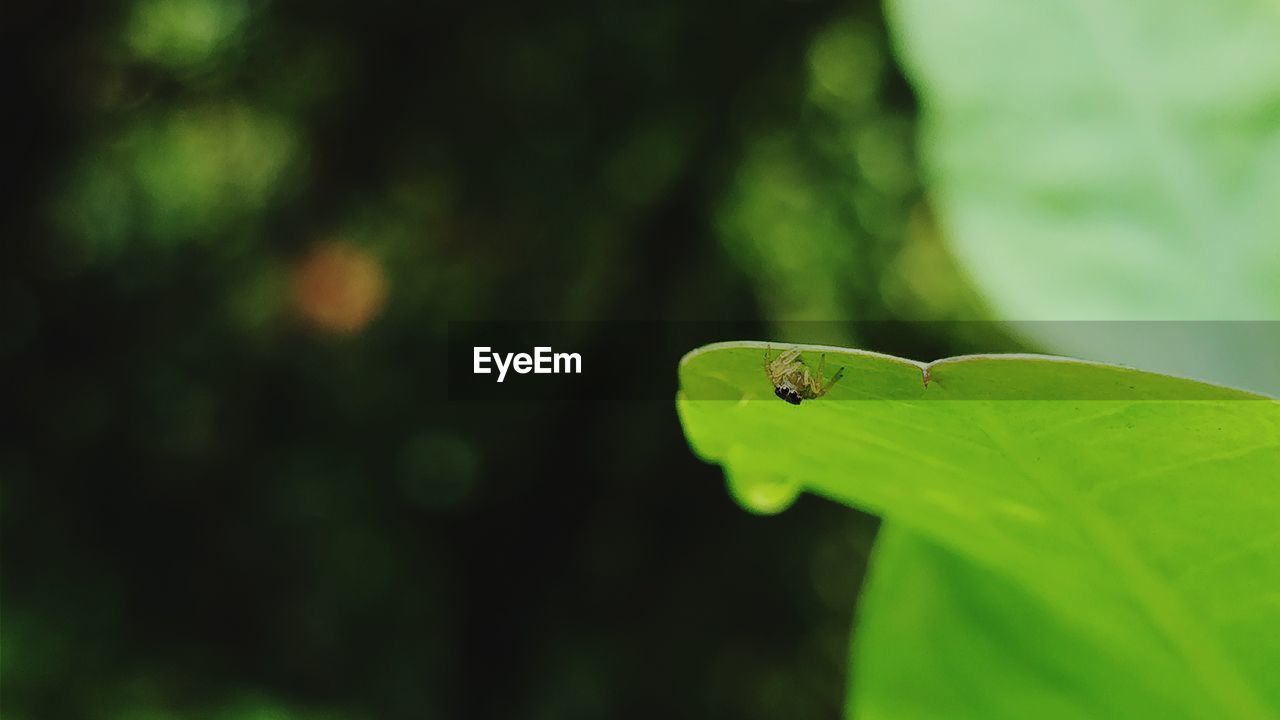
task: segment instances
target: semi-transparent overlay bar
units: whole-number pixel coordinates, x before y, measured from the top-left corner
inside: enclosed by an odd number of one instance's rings
[[[1201,400],[1215,396],[1245,400],[1280,396],[1280,321],[1139,321],[922,322],[892,321],[759,323],[726,321],[546,322],[452,321],[447,328],[447,399],[451,401],[501,401],[566,404],[602,401],[670,403],[679,386],[678,365],[684,354],[706,344],[730,341],[760,341],[779,348],[808,344],[856,348],[929,364],[954,355],[1040,353],[1117,365],[1249,391],[1228,396],[1187,383],[1126,383],[1121,375],[1093,378],[1070,373],[1043,371],[1043,381],[987,385],[981,398],[996,400]],[[724,386],[719,393],[699,390],[707,399],[734,399],[736,390]],[[936,392],[925,399],[975,398]],[[762,363],[758,382],[768,383]]]

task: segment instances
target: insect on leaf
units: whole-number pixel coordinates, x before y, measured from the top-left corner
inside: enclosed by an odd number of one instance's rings
[[[848,370],[827,396],[795,408],[776,399],[760,364],[760,343],[720,343],[692,351],[680,363],[677,407],[690,446],[702,459],[722,464],[740,499],[745,479],[760,478],[880,515],[885,522],[860,606],[850,664],[849,716],[853,718],[1280,718],[1280,504],[1280,403],[1258,395],[1121,367],[1035,356],[973,356],[927,364],[852,350],[805,348]]]

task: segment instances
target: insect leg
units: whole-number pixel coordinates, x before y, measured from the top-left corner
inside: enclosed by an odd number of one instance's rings
[[[800,376],[800,381],[801,389],[812,391],[815,387],[810,369],[806,366],[801,365],[798,369]]]
[[[844,375],[846,368],[842,366],[836,373],[831,380],[827,385],[828,388],[832,386],[841,379]]]
[[[790,376],[806,370],[806,366],[801,361],[792,361],[777,369],[777,372],[780,377]]]

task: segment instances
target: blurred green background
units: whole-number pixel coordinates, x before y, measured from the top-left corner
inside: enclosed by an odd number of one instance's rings
[[[915,102],[891,56],[877,4],[814,1],[446,4],[136,0],[50,4],[21,0],[2,11],[18,73],[9,154],[13,177],[0,282],[5,317],[0,346],[13,390],[1,450],[3,718],[362,718],[837,717],[842,703],[848,632],[875,521],[810,497],[776,518],[753,517],[732,504],[719,471],[689,454],[671,406],[676,370],[669,362],[616,369],[619,377],[652,389],[657,402],[624,404],[584,396],[556,406],[446,402],[442,358],[447,320],[717,320],[728,340],[765,326],[781,341],[863,342],[859,319],[972,319],[983,311],[938,240],[920,193],[914,154]],[[962,336],[909,338],[937,358],[972,348]],[[823,337],[794,337],[792,320],[825,320]]]

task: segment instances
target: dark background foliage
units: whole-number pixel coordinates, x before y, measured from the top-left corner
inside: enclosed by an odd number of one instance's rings
[[[796,319],[829,321],[819,340],[866,341],[857,319],[929,314],[965,291],[935,247],[910,160],[914,101],[892,62],[877,6],[822,1],[444,4],[142,0],[135,2],[16,3],[4,9],[15,84],[10,105],[8,244],[0,277],[6,319],[1,350],[12,387],[0,461],[3,538],[3,708],[6,718],[299,717],[390,718],[837,717],[842,699],[848,627],[875,523],[811,497],[769,519],[742,512],[725,494],[720,471],[689,454],[672,407],[676,363],[662,322],[712,320],[721,340],[760,335]],[[442,359],[448,320],[650,320],[632,335],[634,363],[610,371],[653,401],[620,401],[582,390],[553,403],[451,401]],[[885,338],[878,343],[942,354],[954,349],[949,337]]]

